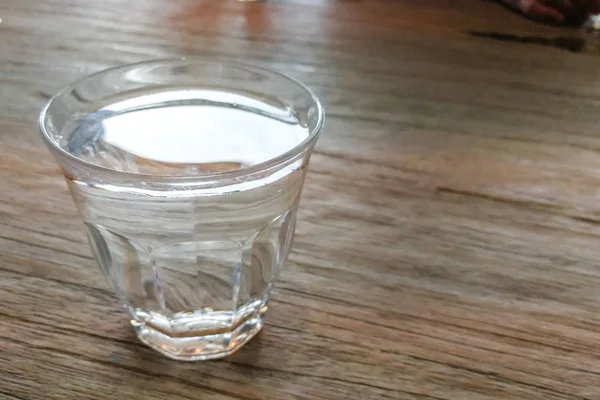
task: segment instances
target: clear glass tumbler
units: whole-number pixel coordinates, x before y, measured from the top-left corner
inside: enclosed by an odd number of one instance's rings
[[[324,113],[319,101],[311,91],[295,80],[271,71],[246,65],[199,60],[159,60],[114,68],[92,75],[72,84],[51,99],[40,115],[40,127],[43,138],[64,172],[74,201],[83,219],[95,258],[131,315],[131,323],[141,341],[169,357],[180,360],[202,360],[224,357],[237,350],[261,329],[272,287],[290,250],[294,232],[296,213],[310,155],[324,122]]]

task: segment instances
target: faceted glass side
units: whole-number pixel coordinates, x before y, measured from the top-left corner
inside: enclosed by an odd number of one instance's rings
[[[255,304],[266,308],[271,289],[288,254],[292,239],[296,216],[296,208],[293,208],[275,219],[269,224],[264,227],[245,244],[240,265],[237,293],[235,301],[237,311],[236,318],[241,320],[253,307],[249,307]]]
[[[288,254],[293,236],[296,214],[295,205],[265,225],[244,240],[194,240],[145,246],[126,236],[109,230],[98,224],[86,222],[90,243],[102,270],[112,283],[133,317],[132,323],[142,341],[171,358],[190,360],[218,358],[229,354],[241,346],[260,330],[263,316],[266,311],[271,289]]]

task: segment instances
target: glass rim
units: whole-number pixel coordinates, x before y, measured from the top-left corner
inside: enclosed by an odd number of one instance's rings
[[[298,80],[285,74],[269,69],[235,61],[228,61],[219,59],[193,58],[177,58],[154,59],[140,62],[124,64],[104,69],[94,73],[86,75],[64,86],[46,102],[40,113],[38,120],[38,127],[44,142],[61,155],[66,157],[77,164],[85,166],[102,174],[109,174],[126,178],[137,178],[158,181],[179,181],[184,180],[194,182],[201,182],[241,178],[257,174],[278,166],[294,158],[304,151],[313,142],[317,139],[325,121],[325,112],[319,99],[310,88]],[[168,64],[173,64],[186,61],[196,64],[208,64],[225,66],[263,74],[269,76],[281,78],[297,86],[305,92],[316,107],[317,113],[317,121],[314,127],[309,131],[309,135],[300,143],[277,156],[253,165],[230,171],[218,172],[210,172],[205,174],[185,175],[153,174],[123,171],[101,166],[75,156],[64,149],[52,138],[52,134],[59,134],[45,123],[50,107],[62,96],[90,79],[120,70],[124,70],[135,67],[161,63]]]

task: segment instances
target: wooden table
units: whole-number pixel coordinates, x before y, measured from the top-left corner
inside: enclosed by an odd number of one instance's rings
[[[229,0],[3,0],[0,4],[0,326],[0,399],[428,399],[600,399],[600,57],[560,45],[578,34],[576,30],[535,24],[490,1],[449,0],[371,1],[296,0],[241,3]],[[295,246],[273,298],[264,331],[241,351],[224,361],[192,363],[171,362],[138,343],[126,317],[93,261],[81,224],[60,173],[34,126],[39,110],[51,94],[70,81],[109,66],[148,59],[187,55],[236,59],[286,72],[310,85],[323,100],[329,119],[313,158],[302,201]]]

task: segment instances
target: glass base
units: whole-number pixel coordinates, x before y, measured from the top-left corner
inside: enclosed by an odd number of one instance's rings
[[[132,320],[131,324],[136,331],[138,337],[143,343],[171,359],[182,361],[199,361],[223,358],[234,353],[257,334],[263,326],[263,314],[255,314],[231,331],[223,332],[216,330],[206,330],[202,332],[192,332],[176,337],[170,336],[153,326],[138,320]]]

